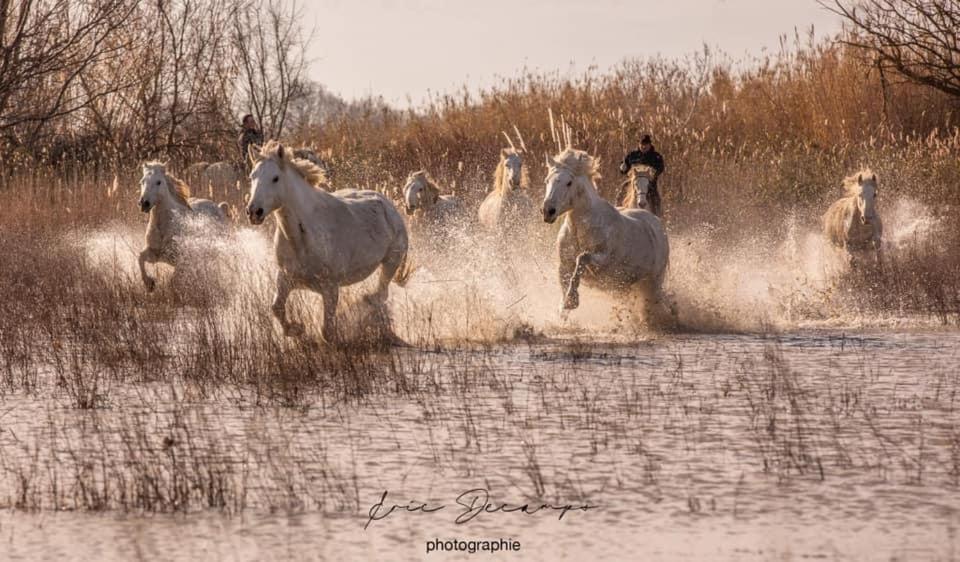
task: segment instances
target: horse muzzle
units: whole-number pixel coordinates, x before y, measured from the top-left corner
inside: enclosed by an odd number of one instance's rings
[[[255,225],[259,225],[263,223],[265,219],[265,213],[263,208],[257,207],[259,208],[248,207],[246,212],[250,224]]]
[[[150,211],[152,206],[150,202],[142,199],[139,202],[139,207],[141,212],[146,213]]]
[[[552,207],[548,208],[544,208],[542,212],[543,212],[543,218],[546,223],[551,224],[555,222],[558,215],[556,209]]]

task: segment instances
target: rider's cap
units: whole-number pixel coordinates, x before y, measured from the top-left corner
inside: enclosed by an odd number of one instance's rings
[[[642,136],[641,140],[641,144],[652,144],[652,140],[650,134],[646,134]]]

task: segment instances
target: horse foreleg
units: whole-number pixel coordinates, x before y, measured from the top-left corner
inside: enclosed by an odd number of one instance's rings
[[[567,291],[570,285],[576,269],[576,258],[571,259],[561,256],[559,267],[559,280],[561,288],[564,294],[564,302],[561,306],[561,311],[566,310],[566,297]]]
[[[322,337],[329,344],[337,343],[338,337],[336,322],[336,314],[339,297],[339,286],[335,284],[325,285],[320,289],[324,307],[323,314]]]
[[[565,296],[563,307],[566,310],[576,309],[579,305],[579,286],[582,274],[588,265],[601,265],[606,262],[607,254],[583,252],[577,257],[575,266]]]
[[[298,323],[289,322],[286,316],[286,302],[291,292],[294,288],[294,284],[288,275],[279,269],[276,276],[276,291],[272,306],[272,310],[273,314],[280,324],[283,330],[285,336],[297,336],[303,333],[303,325]]]
[[[142,280],[147,291],[151,292],[155,289],[156,283],[155,279],[149,276],[145,267],[147,263],[155,263],[158,261],[158,257],[154,251],[148,247],[143,250],[139,255],[138,262]]]

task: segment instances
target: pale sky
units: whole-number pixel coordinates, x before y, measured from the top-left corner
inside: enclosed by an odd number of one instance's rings
[[[525,68],[542,71],[578,72],[594,64],[604,70],[628,57],[681,56],[697,51],[705,42],[736,58],[779,49],[779,36],[814,26],[818,36],[830,35],[841,27],[838,18],[822,8],[813,0],[339,0],[305,0],[304,26],[317,30],[309,52],[311,77],[349,100],[375,94],[396,105],[420,104],[429,93],[450,92],[466,85],[472,89],[492,85],[502,77],[517,77]]]

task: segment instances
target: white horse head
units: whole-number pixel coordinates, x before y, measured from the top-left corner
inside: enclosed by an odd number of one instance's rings
[[[878,192],[878,182],[876,174],[868,170],[864,170],[853,176],[846,178],[844,183],[848,193],[856,197],[856,202],[862,224],[869,224],[874,222],[877,218],[876,203],[876,199]]]
[[[431,179],[425,170],[420,170],[409,175],[403,191],[404,201],[407,213],[411,215],[415,213],[418,209],[426,208],[436,203],[440,195],[440,191],[438,187]]]
[[[501,150],[500,163],[497,170],[498,177],[496,183],[497,187],[502,190],[508,190],[518,189],[522,186],[523,180],[523,165],[522,156],[520,152],[513,148],[506,148]]]
[[[307,160],[294,158],[290,151],[277,141],[270,141],[262,148],[250,145],[248,155],[254,167],[250,174],[251,185],[246,212],[251,224],[260,225],[270,213],[280,208],[291,181],[305,181],[316,189],[324,190],[328,187],[325,173],[320,167]]]
[[[547,157],[546,163],[548,170],[546,181],[546,191],[542,209],[544,221],[552,224],[560,216],[572,209],[577,199],[583,197],[587,189],[592,188],[594,181],[599,178],[599,162],[584,151],[568,148],[555,158]]]
[[[277,142],[272,145],[268,144],[264,149],[250,145],[248,155],[253,165],[253,169],[250,174],[251,186],[247,208],[247,214],[249,222],[254,225],[262,224],[269,214],[280,207],[283,192],[288,181],[286,177],[288,156],[283,146]],[[265,152],[269,146],[270,152]]]
[[[624,206],[646,209],[648,205],[648,197],[651,187],[652,182],[656,174],[652,167],[645,165],[634,165],[631,169],[629,179],[630,185],[632,189],[628,192]]]
[[[168,201],[175,200],[185,206],[189,207],[187,199],[190,195],[189,188],[182,182],[168,175],[164,164],[157,162],[145,162],[142,167],[143,175],[140,182],[141,186],[139,202],[140,211],[147,213],[158,205]]]

